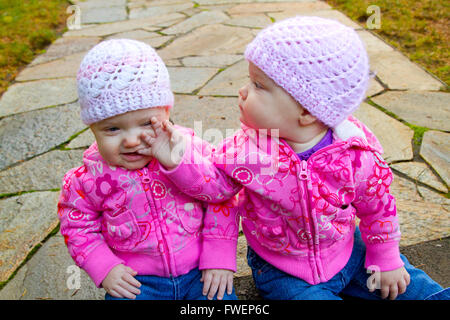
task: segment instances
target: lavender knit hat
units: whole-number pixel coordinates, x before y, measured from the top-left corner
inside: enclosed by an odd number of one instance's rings
[[[336,21],[317,17],[303,16],[297,16],[273,24],[261,31],[247,47],[245,53],[245,57],[283,88],[309,112],[329,127],[335,127],[349,116],[359,105],[365,97],[365,93],[368,85],[369,71],[368,57],[362,42],[354,30]]]
[[[169,75],[165,64],[152,47],[142,42],[128,39],[115,39],[101,42],[90,50],[82,60],[77,76],[79,101],[81,108],[81,117],[83,122],[88,125],[113,116],[136,110],[160,106],[173,106],[174,97],[170,87]]]

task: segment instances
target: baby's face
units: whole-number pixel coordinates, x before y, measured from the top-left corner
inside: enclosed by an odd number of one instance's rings
[[[289,137],[290,132],[295,131],[299,126],[298,121],[300,113],[302,109],[301,105],[287,93],[284,89],[279,86],[262,71],[252,63],[250,61],[249,70],[250,82],[239,90],[239,106],[241,114],[240,121],[251,128],[258,129],[279,129],[280,137],[285,138]]]
[[[100,154],[107,163],[113,166],[119,166],[131,170],[143,168],[151,159],[151,157],[143,155],[137,153],[138,150],[148,147],[145,142],[141,139],[141,134],[145,131],[152,131],[150,120],[154,115],[158,120],[163,121],[169,119],[169,109],[166,107],[155,107],[128,112],[112,117],[93,124],[90,127],[95,136]]]

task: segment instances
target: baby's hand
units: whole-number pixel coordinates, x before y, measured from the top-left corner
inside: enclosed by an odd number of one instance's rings
[[[105,290],[113,297],[122,298],[135,299],[140,293],[139,287],[141,286],[140,282],[133,277],[138,273],[129,267],[122,264],[119,264],[111,269],[106,278],[102,281],[102,285]]]
[[[202,277],[199,281],[204,282],[203,291],[203,295],[208,295],[208,300],[212,300],[217,291],[217,299],[222,300],[226,289],[228,295],[232,294],[233,286],[233,271],[229,270],[221,269],[206,269],[202,271]]]
[[[390,300],[395,300],[398,294],[402,294],[406,291],[406,287],[410,284],[410,277],[408,273],[404,267],[402,267],[395,270],[390,271],[380,272],[381,298],[384,299],[389,296]],[[374,288],[370,291],[372,292],[376,289]]]
[[[149,147],[137,151],[141,154],[152,156],[156,158],[166,169],[170,170],[176,167],[180,163],[185,151],[186,143],[184,136],[177,130],[173,126],[167,119],[161,123],[156,117],[152,117],[151,122],[154,133],[143,132],[140,137],[147,143]]]

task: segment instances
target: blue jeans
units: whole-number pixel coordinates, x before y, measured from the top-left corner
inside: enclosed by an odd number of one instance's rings
[[[256,287],[264,299],[277,300],[341,300],[340,294],[371,300],[381,300],[379,290],[370,293],[367,287],[367,280],[370,275],[366,271],[364,267],[365,257],[365,245],[361,237],[359,229],[357,228],[354,235],[354,244],[351,256],[345,267],[331,279],[327,282],[321,283],[316,285],[312,285],[298,278],[288,274],[274,267],[260,257],[249,246],[247,255],[248,263],[251,268]],[[444,289],[434,281],[423,271],[412,266],[405,257],[401,255],[406,270],[410,276],[410,283],[404,293],[397,296],[396,300],[450,300],[450,288]]]
[[[202,275],[200,269],[196,268],[188,273],[177,277],[164,277],[145,275],[138,275],[134,277],[142,284],[140,288],[141,294],[137,295],[135,300],[207,300],[207,297],[202,294],[203,284],[200,280]],[[224,293],[223,300],[238,300],[233,287],[233,291],[231,295]],[[117,298],[106,293],[105,300],[131,300],[126,298]],[[213,299],[217,301],[217,294]]]

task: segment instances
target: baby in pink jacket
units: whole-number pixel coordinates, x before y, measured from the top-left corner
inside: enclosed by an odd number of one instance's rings
[[[391,170],[381,156],[382,148],[375,136],[351,114],[363,101],[369,81],[369,65],[366,51],[356,32],[336,21],[315,17],[298,16],[274,24],[261,31],[246,49],[245,56],[249,63],[250,82],[239,90],[239,110],[241,115],[242,129],[223,141],[206,160],[200,161],[186,148],[185,155],[168,168],[167,175],[183,192],[210,202],[229,198],[243,188],[239,196],[239,209],[230,204],[210,205],[209,211],[219,211],[226,208],[240,211],[243,230],[249,245],[247,258],[257,287],[265,299],[340,299],[340,293],[367,299],[449,299],[449,293],[420,270],[413,267],[399,251],[400,233],[395,201],[389,190],[393,177]],[[160,145],[171,137],[177,141],[177,130],[167,122],[161,123],[154,118],[156,134],[145,138],[149,145]],[[190,140],[180,139],[176,144],[179,151],[190,144]],[[360,225],[356,228],[356,217],[360,217]],[[141,151],[153,153],[151,148]]]
[[[150,46],[139,41],[120,39],[101,42],[89,51],[82,61],[77,75],[79,99],[82,120],[94,133],[96,142],[85,151],[82,166],[72,169],[64,176],[62,190],[58,206],[58,213],[61,223],[60,229],[70,253],[76,264],[85,270],[98,287],[103,287],[107,292],[106,299],[199,299],[214,298],[217,292],[217,299],[236,299],[232,283],[236,265],[237,223],[235,215],[223,216],[215,220],[216,225],[224,224],[231,227],[227,236],[210,234],[206,238],[202,236],[203,222],[210,224],[204,214],[204,204],[180,191],[159,168],[158,160],[150,156],[139,154],[139,150],[148,146],[141,138],[142,133],[153,131],[150,121],[152,117],[161,121],[168,120],[174,99],[170,86],[169,74],[162,60]],[[208,149],[210,145],[194,136],[192,130],[176,127],[183,134],[190,137],[193,149]],[[178,159],[161,157],[159,161],[167,166]]]

